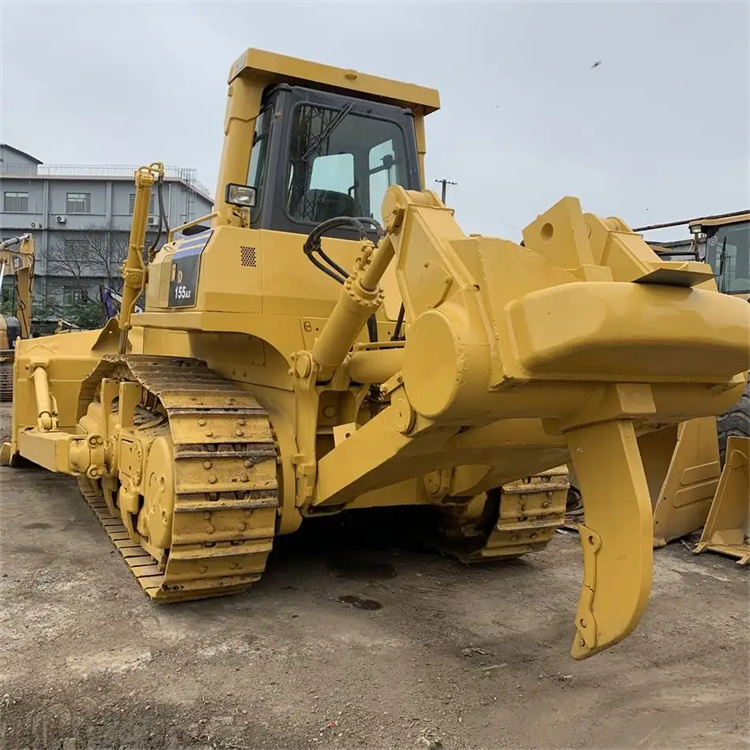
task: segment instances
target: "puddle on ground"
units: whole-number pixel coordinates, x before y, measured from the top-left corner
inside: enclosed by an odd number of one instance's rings
[[[382,604],[376,600],[363,598],[353,595],[344,595],[337,598],[339,602],[352,605],[353,607],[365,610],[378,610],[382,608]]]

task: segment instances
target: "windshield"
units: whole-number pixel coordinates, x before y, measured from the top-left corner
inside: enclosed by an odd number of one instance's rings
[[[318,223],[337,216],[366,216],[381,220],[381,205],[386,189],[394,183],[408,187],[408,173],[404,133],[395,122],[351,113],[348,107],[338,109],[304,104],[295,109],[291,140],[289,172],[287,186],[286,209],[291,218],[298,221]]]
[[[707,238],[706,262],[710,264],[716,276],[716,280],[719,291],[729,294],[745,294],[750,293],[750,221],[717,227]]]

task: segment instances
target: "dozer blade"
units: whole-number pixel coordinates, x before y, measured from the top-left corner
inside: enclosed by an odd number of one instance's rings
[[[572,658],[580,660],[600,652],[627,636],[639,623],[650,593],[652,561],[652,517],[649,491],[632,422],[627,420],[618,420],[586,426],[567,432],[566,437],[584,501],[584,521],[578,528],[582,546],[584,566],[583,583],[576,615],[576,633],[571,652]]]
[[[654,516],[654,547],[662,547],[671,541],[687,535],[701,528],[705,523],[711,503],[716,492],[721,471],[720,467],[716,421],[713,416],[685,421],[678,425],[645,435],[638,440],[653,502]]]
[[[750,478],[749,474],[750,454],[750,438],[746,437],[730,436],[727,442],[726,459],[717,490],[699,543],[693,553],[700,553],[708,550],[738,558],[737,563],[745,566],[750,560],[750,545],[747,538],[750,533]]]

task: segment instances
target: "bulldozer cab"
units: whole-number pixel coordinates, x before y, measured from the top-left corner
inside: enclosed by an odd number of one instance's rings
[[[424,185],[423,160],[425,151],[424,116],[440,108],[436,90],[256,50],[249,49],[233,64],[229,78],[230,93],[225,120],[225,139],[218,183],[215,224],[236,224],[227,206],[238,205],[232,197],[238,187],[245,186],[251,190],[242,193],[246,207],[252,202],[249,225],[254,228],[306,234],[323,221],[339,216],[379,218],[382,201],[388,187],[396,184],[408,190],[418,190]]]
[[[634,231],[645,233],[673,227],[688,226],[691,236],[690,240],[660,243],[651,241],[652,248],[660,257],[674,259],[695,260],[707,263],[713,271],[717,290],[722,293],[747,299],[750,298],[750,211],[741,211],[679,221],[657,224],[635,228]]]
[[[297,86],[277,85],[266,91],[255,127],[247,184],[255,192],[255,204],[251,212],[251,224],[257,228],[308,234],[317,224],[339,216],[379,218],[381,204],[387,188],[395,184],[410,190],[419,190],[420,180],[413,111],[407,108]]]
[[[698,220],[689,225],[696,247],[698,259],[703,260],[710,265],[715,275],[718,289],[722,293],[741,296],[750,296],[750,214],[746,213],[737,216]]]

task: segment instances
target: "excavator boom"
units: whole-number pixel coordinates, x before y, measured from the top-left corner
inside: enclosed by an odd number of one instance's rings
[[[2,269],[3,275],[14,274],[16,294],[14,315],[18,318],[21,327],[20,334],[22,338],[30,338],[31,332],[32,292],[34,263],[35,259],[35,248],[33,236],[29,234],[17,236],[0,242],[0,265]]]
[[[34,274],[35,248],[33,236],[29,233],[0,241],[0,289],[6,276],[13,278],[14,290],[14,317],[0,316],[0,401],[11,401],[13,392],[13,367],[16,338],[30,338],[32,334],[32,291]]]

